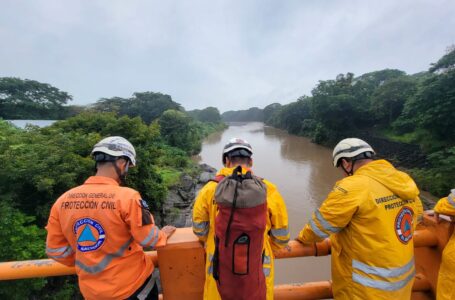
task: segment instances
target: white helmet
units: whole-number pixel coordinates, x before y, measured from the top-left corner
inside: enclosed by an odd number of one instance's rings
[[[223,147],[222,160],[224,165],[226,162],[226,156],[228,156],[228,154],[237,154],[232,156],[239,156],[250,157],[253,153],[252,147],[251,146],[246,140],[238,138],[233,138]]]
[[[341,158],[352,158],[357,156],[360,154],[364,153],[366,154],[364,158],[371,158],[376,153],[373,149],[369,144],[362,140],[357,138],[347,138],[340,141],[335,147],[333,151],[333,164],[336,168],[338,166]]]
[[[118,136],[108,137],[103,139],[96,144],[92,150],[91,155],[93,155],[96,153],[103,153],[115,157],[120,157],[124,156],[129,159],[132,166],[136,166],[136,152],[133,146],[129,141],[122,137]]]

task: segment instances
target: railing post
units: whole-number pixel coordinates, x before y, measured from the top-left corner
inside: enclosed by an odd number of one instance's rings
[[[158,258],[160,274],[164,300],[199,300],[203,298],[203,290],[205,279],[205,252],[201,244],[193,233],[191,228],[179,228],[170,238],[166,246],[158,249]]]

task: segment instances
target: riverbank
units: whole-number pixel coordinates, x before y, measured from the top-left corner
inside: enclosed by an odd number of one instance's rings
[[[199,190],[208,182],[215,177],[216,169],[206,164],[203,163],[197,166],[198,171],[194,174],[182,173],[177,184],[169,188],[167,196],[159,213],[159,219],[155,221],[162,226],[168,225],[170,224],[177,227],[192,227],[192,210],[195,198]]]

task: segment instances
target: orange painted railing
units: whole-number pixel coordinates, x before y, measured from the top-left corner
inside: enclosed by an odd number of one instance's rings
[[[190,228],[182,228],[177,230],[169,240],[167,246],[146,254],[152,256],[155,266],[159,266],[163,292],[163,296],[166,300],[179,299],[195,300],[202,299],[203,288],[205,277],[205,255],[203,247]],[[448,222],[436,223],[431,216],[425,215],[423,221],[415,232],[414,241],[416,257],[416,278],[413,288],[413,299],[434,299],[434,293],[436,289],[436,283],[442,251],[450,236],[453,226]],[[48,259],[10,262],[0,263],[0,280],[10,280],[26,278],[70,275],[75,273],[74,267],[67,267]],[[331,282],[327,281],[298,284],[279,285],[275,287],[275,299],[283,300],[298,299],[323,299],[332,297]],[[330,242],[328,239],[319,243],[304,245],[296,241],[290,241],[287,247],[275,253],[276,258],[282,259],[309,256],[322,256],[330,254]]]

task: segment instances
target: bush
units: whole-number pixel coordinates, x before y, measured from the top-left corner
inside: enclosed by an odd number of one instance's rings
[[[0,261],[28,260],[32,259],[43,258],[45,255],[44,251],[45,247],[45,230],[39,228],[33,224],[35,218],[24,214],[12,207],[12,205],[6,201],[1,201],[0,204],[0,238],[0,246],[2,250],[0,253]],[[27,280],[5,281],[0,281],[0,298],[5,299],[25,299],[41,290],[46,284],[46,279],[25,279]]]

